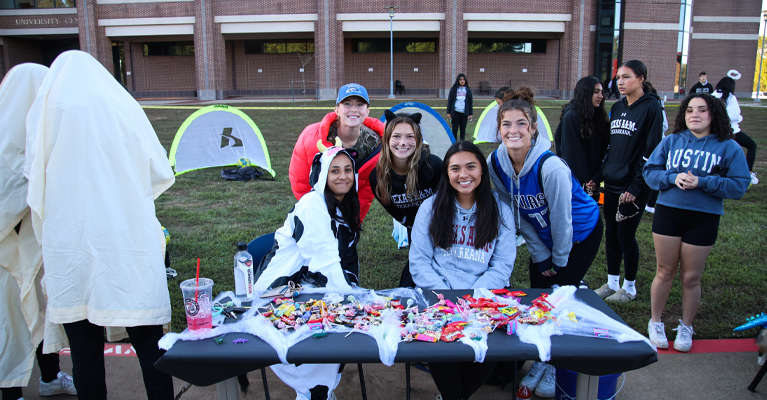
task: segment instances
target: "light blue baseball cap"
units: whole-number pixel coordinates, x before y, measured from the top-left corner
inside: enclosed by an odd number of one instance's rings
[[[338,92],[336,104],[340,103],[345,99],[349,97],[356,96],[362,98],[369,106],[370,102],[366,88],[361,85],[354,83],[350,83],[341,87]]]

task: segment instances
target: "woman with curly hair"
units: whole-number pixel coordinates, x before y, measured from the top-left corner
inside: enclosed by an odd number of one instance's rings
[[[750,181],[750,175],[743,151],[733,138],[732,130],[724,103],[705,93],[693,93],[681,102],[672,134],[665,137],[646,163],[643,174],[648,185],[655,190],[660,190],[652,227],[657,263],[656,273],[651,290],[652,317],[648,324],[649,338],[658,348],[667,348],[668,344],[661,316],[678,270],[682,285],[682,318],[679,322],[674,348],[684,353],[691,349],[693,332],[692,323],[701,299],[700,279],[705,262],[717,238],[720,217],[723,213],[723,199],[739,198],[744,195]]]
[[[563,109],[559,125],[554,135],[556,154],[567,162],[573,174],[588,192],[595,192],[600,182],[601,177],[600,166],[606,152],[609,138],[609,119],[605,110],[602,85],[596,77],[586,76],[577,82],[574,92],[574,97]]]

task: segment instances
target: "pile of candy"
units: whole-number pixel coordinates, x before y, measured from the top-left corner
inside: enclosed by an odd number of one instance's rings
[[[332,331],[367,331],[372,326],[382,324],[382,314],[387,310],[391,310],[396,316],[401,328],[400,333],[402,341],[453,342],[463,337],[468,328],[476,328],[488,333],[505,326],[508,334],[514,334],[518,323],[538,325],[556,320],[551,315],[552,306],[546,299],[546,293],[532,301],[532,307],[519,304],[518,298],[527,295],[523,292],[510,292],[505,289],[492,290],[492,299],[483,297],[476,299],[469,295],[459,298],[454,302],[436,292],[439,302],[422,310],[409,298],[405,306],[397,299],[383,298],[367,303],[360,302],[350,294],[342,304],[343,297],[336,294],[327,294],[323,299],[298,302],[290,298],[276,298],[265,307],[259,310],[261,315],[271,321],[276,328],[284,332],[307,324],[316,337],[320,337]],[[471,339],[479,340],[482,338],[476,332],[468,334]]]

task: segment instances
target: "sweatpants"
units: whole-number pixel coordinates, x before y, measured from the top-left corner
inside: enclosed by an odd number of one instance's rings
[[[755,160],[755,156],[757,148],[755,141],[746,134],[741,131],[736,133],[734,139],[740,146],[746,149],[746,159],[749,171],[753,171],[753,167]]]
[[[36,359],[41,372],[41,380],[47,383],[56,379],[59,372],[59,353],[43,354],[42,352],[43,344],[41,341],[36,350]],[[21,387],[13,387],[11,388],[1,388],[0,391],[2,394],[2,400],[16,400],[22,398],[23,396]]]
[[[597,224],[591,234],[583,241],[572,246],[566,266],[562,268],[552,277],[543,276],[536,263],[529,259],[529,269],[531,288],[545,289],[557,284],[561,286],[570,285],[578,286],[590,267],[598,251],[603,234],[603,224],[600,215]]]
[[[78,393],[78,400],[102,400],[107,398],[107,391],[105,377],[104,344],[104,328],[93,324],[86,320],[82,320],[72,323],[63,324],[70,344],[73,368],[73,380]],[[166,352],[159,348],[157,343],[163,335],[162,325],[145,326],[127,327],[127,331],[140,363],[146,392],[148,400],[170,400],[174,398],[172,377],[155,369],[154,363]]]
[[[429,362],[428,366],[434,381],[441,395],[443,400],[462,400],[469,399],[471,395],[479,389],[491,375],[498,363],[492,362],[477,363],[471,362],[435,363]]]
[[[453,135],[456,140],[459,140],[458,134],[458,130],[460,126],[460,140],[465,140],[466,127],[468,122],[468,115],[460,112],[454,111],[452,115],[452,129]]]
[[[620,194],[604,192],[604,204],[603,208],[605,220],[605,246],[608,275],[620,275],[620,265],[623,260],[625,273],[624,278],[630,281],[636,280],[639,258],[639,247],[636,238],[636,232],[652,191],[647,190],[640,193],[634,202],[638,208],[638,214],[633,217],[618,223],[615,218],[618,210],[618,201]]]

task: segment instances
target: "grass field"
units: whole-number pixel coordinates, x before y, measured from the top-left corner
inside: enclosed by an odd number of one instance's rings
[[[168,281],[173,309],[173,331],[181,331],[185,326],[181,295],[178,285],[195,274],[196,258],[201,258],[201,275],[215,280],[214,292],[233,289],[232,267],[237,241],[246,241],[279,228],[294,202],[287,175],[293,145],[304,127],[321,119],[333,106],[332,102],[307,102],[308,107],[326,107],[326,109],[244,110],[258,125],[267,143],[276,180],[258,180],[245,183],[225,181],[220,178],[220,168],[210,168],[180,175],[173,186],[156,200],[157,217],[172,235],[169,249],[173,266],[180,275]],[[702,279],[702,302],[694,324],[697,339],[739,337],[731,331],[749,316],[767,309],[767,247],[765,243],[767,228],[767,136],[762,129],[767,123],[767,108],[743,107],[741,128],[757,142],[759,148],[755,169],[764,182],[751,187],[743,199],[725,201],[725,215],[721,220],[718,240],[708,260]],[[407,258],[407,249],[398,250],[391,236],[392,220],[378,203],[374,203],[363,225],[364,232],[359,247],[362,286],[378,289],[396,286]],[[655,271],[655,258],[651,230],[652,215],[645,215],[637,233],[641,253],[637,283],[639,293],[636,302],[613,306],[618,314],[635,329],[645,335],[650,313],[650,287]],[[177,129],[194,110],[146,108],[146,112],[163,146],[169,150]],[[678,279],[671,293],[663,320],[670,338],[674,337],[672,330],[681,316],[681,289]],[[585,279],[592,288],[601,286],[607,279],[603,244]],[[527,266],[528,255],[523,245],[520,249],[511,282],[512,287],[524,288],[529,286]],[[540,104],[554,130],[557,126],[563,102],[550,101]],[[270,103],[240,104],[246,107],[294,107],[291,103]],[[445,100],[418,100],[443,113]],[[373,107],[391,107],[400,101],[374,100]],[[678,107],[669,103],[667,110],[669,121],[674,119]],[[372,109],[370,117],[379,118],[383,113],[383,109]],[[496,146],[483,143],[480,148],[487,154]],[[491,100],[478,100],[475,109],[486,106]],[[740,336],[754,336],[753,332],[745,332]],[[466,130],[473,133],[473,121]]]

